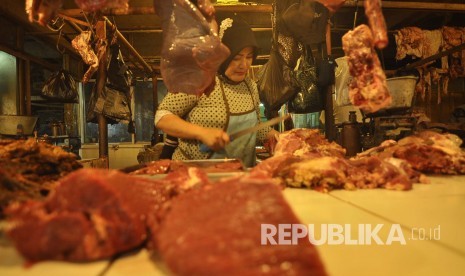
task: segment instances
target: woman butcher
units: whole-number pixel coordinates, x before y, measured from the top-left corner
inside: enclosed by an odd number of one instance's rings
[[[210,159],[227,158],[240,158],[246,167],[255,166],[255,148],[257,139],[262,142],[273,140],[278,132],[271,128],[262,129],[255,133],[248,134],[231,141],[228,134],[253,126],[260,123],[259,103],[259,96],[257,86],[247,75],[248,71],[257,55],[258,46],[250,26],[236,14],[231,13],[222,20],[218,20],[219,34],[223,42],[232,52],[225,62],[221,65],[217,75],[214,89],[208,96],[204,95],[199,97],[182,93],[168,93],[159,106],[155,116],[155,123],[156,127],[171,136],[179,137],[179,144],[171,157],[176,160]],[[202,144],[206,145],[211,151],[200,150]]]

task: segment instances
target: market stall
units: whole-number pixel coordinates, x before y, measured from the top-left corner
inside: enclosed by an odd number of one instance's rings
[[[465,269],[465,239],[460,236],[465,208],[465,156],[462,117],[465,95],[463,88],[465,73],[463,4],[453,0],[447,3],[417,2],[318,0],[275,0],[246,3],[239,1],[162,0],[148,1],[28,0],[1,7],[7,27],[19,23],[13,40],[0,45],[1,62],[0,97],[0,275],[124,275],[128,274],[181,275],[460,275]],[[50,40],[53,49],[36,42]],[[11,35],[10,27],[1,31]]]

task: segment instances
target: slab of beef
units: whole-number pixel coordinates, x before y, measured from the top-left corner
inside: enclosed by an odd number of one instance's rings
[[[198,1],[200,5],[200,9],[188,0],[154,0],[155,10],[162,20],[163,38],[162,53],[160,68],[164,81],[169,91],[173,93],[183,92],[183,93],[200,95],[204,93],[208,95],[214,87],[214,83],[216,72],[223,61],[229,56],[230,52],[228,48],[221,42],[217,32],[218,27],[215,20],[214,9],[209,0]]]
[[[66,152],[62,148],[43,143],[38,143],[33,139],[24,140],[0,140],[0,217],[4,216],[2,211],[9,203],[31,199],[40,199],[45,197],[50,191],[54,189],[57,180],[69,173],[82,167],[77,160],[77,156],[71,153]]]
[[[336,156],[345,157],[345,149],[333,142],[330,142],[321,135],[317,129],[310,129],[298,128],[281,133],[278,137],[274,152],[274,156],[278,156],[284,154],[290,154],[301,157],[328,156]]]
[[[292,154],[279,154],[281,155],[274,156],[265,160],[261,162],[251,169],[250,174],[249,172],[249,177],[256,178],[277,178],[280,171],[281,170],[286,168],[292,164],[303,160],[299,157],[295,156]],[[281,182],[278,178],[277,181]]]
[[[143,244],[151,233],[156,232],[159,222],[158,213],[163,210],[164,206],[172,197],[189,189],[193,186],[202,183],[206,178],[196,177],[196,168],[185,174],[187,178],[177,177],[172,181],[153,180],[146,178],[136,177],[113,171],[90,169],[82,169],[71,174],[62,179],[53,193],[43,202],[30,201],[24,204],[13,204],[7,210],[9,228],[7,232],[19,252],[29,261],[51,260],[90,261],[110,257],[114,255],[137,247]]]
[[[420,174],[413,171],[409,165],[401,160],[392,158],[393,160],[382,159],[375,157],[367,157],[355,160],[347,160],[343,158],[324,156],[298,161],[278,171],[277,175],[284,181],[287,186],[309,188],[323,192],[328,192],[335,189],[344,189],[348,190],[363,189],[383,188],[391,190],[411,190],[413,182],[418,182],[420,178]]]
[[[11,203],[14,202],[20,202],[25,201],[31,199],[39,199],[43,198],[43,194],[41,194],[42,185],[36,183],[28,180],[21,175],[10,171],[7,171],[0,167],[0,219],[3,218],[3,209]]]
[[[465,174],[465,152],[460,147],[462,140],[457,136],[453,134],[442,134],[431,131],[423,131],[404,138],[397,142],[393,141],[388,141],[377,147],[361,153],[360,157],[371,155],[377,156],[383,159],[393,157],[407,161],[413,169],[423,173],[448,174]]]
[[[385,20],[381,9],[382,3],[381,5],[381,0],[365,0],[364,3],[365,13],[368,19],[369,25],[371,30],[373,34],[375,48],[382,49],[387,46],[388,42],[387,30]]]
[[[342,38],[344,54],[348,57],[349,69],[350,73],[353,78],[349,87],[349,97],[352,104],[368,113],[372,113],[377,111],[390,105],[392,100],[386,84],[386,77],[382,68],[374,47],[374,43],[373,34],[367,25],[360,25],[353,30],[348,32]]]
[[[295,129],[283,133],[279,136],[275,155],[261,162],[251,170],[248,177],[257,179],[270,178],[282,186],[301,187],[309,188],[324,192],[330,191],[334,189],[346,189],[351,190],[359,188],[383,188],[395,190],[410,190],[414,182],[425,182],[424,176],[414,170],[408,163],[396,158],[384,159],[367,157],[346,161],[344,149],[335,143],[329,143],[317,130],[305,129]]]
[[[353,188],[369,189],[376,188],[384,188],[390,190],[412,190],[413,184],[420,181],[421,174],[412,169],[409,164],[402,160],[394,158],[382,159],[375,157],[367,157],[354,160],[349,160],[350,167],[348,177],[348,189]]]
[[[172,201],[171,208],[164,219],[156,239],[161,256],[171,271],[176,275],[326,275],[316,250],[306,238],[299,239],[297,245],[281,245],[261,244],[261,224],[270,224],[278,227],[279,224],[295,224],[300,223],[283,197],[279,187],[268,181],[263,180],[241,179],[234,178],[182,194]]]
[[[239,159],[211,160],[200,160],[184,161],[176,160],[163,159],[159,160],[153,161],[146,163],[144,167],[129,173],[137,175],[151,175],[164,174],[168,173],[173,172],[187,168],[198,168],[206,173],[233,172],[239,172],[244,171],[244,167],[242,163]]]

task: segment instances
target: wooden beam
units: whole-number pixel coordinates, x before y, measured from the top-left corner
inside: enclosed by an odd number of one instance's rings
[[[216,11],[223,12],[238,12],[261,13],[272,13],[272,6],[269,4],[259,4],[255,5],[239,4],[234,5],[214,5]],[[126,15],[149,15],[156,14],[153,6],[149,7],[130,7],[127,12],[124,12],[120,9],[109,9],[105,10],[102,14],[107,16],[114,15],[119,15],[117,16]],[[68,9],[60,11],[60,15],[61,14],[71,17],[82,17],[83,15],[82,10],[78,9]]]
[[[393,1],[382,1],[382,9],[402,9],[423,10],[446,11],[455,11],[453,12],[461,11],[465,12],[465,4],[447,3],[416,2]],[[260,4],[252,5],[244,4],[224,5],[218,4],[214,5],[216,12],[229,12],[252,13],[272,13],[272,4]],[[153,7],[130,7],[128,11],[124,13],[120,10],[116,9],[111,9],[107,10],[102,14],[107,15],[146,15],[155,14],[155,11]],[[67,9],[60,12],[61,14],[72,17],[82,17],[82,10],[78,9]],[[357,6],[363,7],[363,1],[347,0],[341,8],[352,8]]]
[[[153,72],[153,68],[149,65],[147,63],[137,51],[126,39],[121,33],[118,29],[116,29],[116,34],[118,38],[119,41],[129,50],[130,54],[134,56],[138,62],[140,62],[144,68],[148,73],[152,74]],[[114,28],[116,28],[106,17],[104,17],[108,26],[113,29]]]

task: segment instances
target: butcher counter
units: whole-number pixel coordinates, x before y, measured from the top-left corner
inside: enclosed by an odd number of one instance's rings
[[[465,275],[465,236],[463,232],[465,225],[465,176],[429,176],[431,184],[415,184],[413,190],[404,192],[379,189],[350,191],[338,190],[325,194],[310,190],[288,188],[284,190],[285,197],[304,225],[313,226],[315,230],[315,237],[321,244],[316,246],[329,275]],[[132,252],[111,261],[107,260],[81,264],[49,261],[25,267],[24,262],[4,236],[0,236],[0,276],[19,275],[99,275],[112,276],[135,275],[169,275],[161,260],[156,256],[152,256],[145,250]],[[322,234],[331,227],[343,231],[331,239],[328,231],[328,237],[325,241]],[[372,229],[370,238],[367,229]]]

